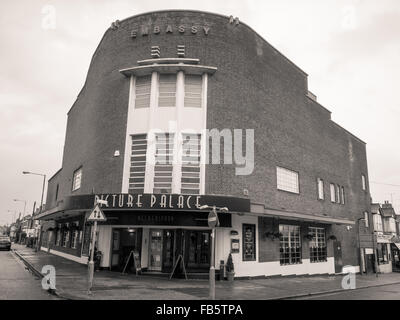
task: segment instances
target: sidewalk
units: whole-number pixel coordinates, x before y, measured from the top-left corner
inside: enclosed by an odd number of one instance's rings
[[[67,299],[136,300],[196,300],[208,298],[208,280],[194,280],[159,278],[148,276],[122,275],[116,272],[105,271],[95,272],[93,292],[91,296],[87,296],[87,267],[72,261],[42,251],[38,252],[24,246],[13,244],[13,249],[40,273],[44,265],[53,265],[56,269],[56,282],[57,294],[61,297]],[[254,300],[285,299],[327,292],[341,291],[342,275],[330,276],[319,276],[279,277],[266,279],[236,280],[231,283],[226,281],[216,281],[216,300]],[[385,274],[361,276],[357,274],[356,283],[356,289],[400,283],[400,273]]]

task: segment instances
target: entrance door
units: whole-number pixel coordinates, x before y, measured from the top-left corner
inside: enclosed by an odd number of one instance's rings
[[[210,266],[211,245],[210,244],[211,241],[210,236],[210,231],[204,230],[205,231],[191,230],[186,230],[186,255],[187,267],[193,271],[200,271],[207,270]]]
[[[366,257],[366,273],[369,274],[374,272],[374,255],[372,254],[367,254],[365,255]]]
[[[148,270],[157,271],[161,271],[162,263],[162,247],[163,231],[161,230],[156,230],[152,229],[151,231],[150,229],[150,238],[149,245],[150,243],[149,258],[149,263]]]
[[[343,266],[342,257],[342,253],[341,242],[339,241],[334,241],[333,246],[334,244],[334,253],[335,269],[335,273],[341,273],[342,271]]]
[[[120,259],[120,230],[116,230],[114,228],[112,232],[111,257],[111,269],[117,268],[119,267]]]
[[[164,230],[163,235],[163,257],[162,266],[163,272],[167,272],[172,271],[174,260],[175,234],[175,230]]]

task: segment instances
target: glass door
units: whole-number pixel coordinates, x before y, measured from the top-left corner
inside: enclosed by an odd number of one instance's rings
[[[211,244],[210,243],[210,231],[205,231],[190,230],[186,231],[187,237],[186,256],[187,254],[187,266],[194,271],[201,271],[210,267]]]
[[[111,262],[111,269],[120,267],[119,266],[120,260],[120,230],[117,230],[113,229],[112,234],[112,243]]]
[[[163,234],[162,230],[156,230],[152,229],[154,230],[150,230],[150,239],[149,260],[149,265],[148,270],[157,271],[161,271],[162,263],[162,242]]]
[[[175,236],[175,230],[164,230],[163,251],[163,264],[162,262],[163,268],[163,272],[168,272],[172,270],[174,261],[174,256]]]

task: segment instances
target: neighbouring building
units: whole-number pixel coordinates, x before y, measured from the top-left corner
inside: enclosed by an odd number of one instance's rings
[[[376,236],[377,248],[377,257],[379,268],[379,272],[384,273],[389,273],[393,271],[397,271],[400,267],[399,254],[400,243],[399,234],[399,221],[397,216],[391,203],[387,201],[383,204],[375,203],[371,204],[371,211],[373,216],[374,230]]]
[[[372,227],[358,219],[371,220],[366,144],[331,120],[331,112],[318,103],[316,97],[308,91],[307,74],[289,60],[239,19],[205,12],[172,10],[140,14],[114,23],[105,33],[92,58],[85,83],[68,115],[62,167],[48,182],[46,210],[38,216],[42,221],[42,249],[81,263],[87,263],[93,226],[86,220],[97,199],[108,200],[108,205],[101,205],[108,221],[99,223],[95,247],[102,252],[101,267],[121,271],[131,251],[137,252],[143,272],[170,273],[180,254],[189,273],[205,273],[210,267],[210,229],[207,223],[208,211],[199,208],[204,205],[227,207],[229,212],[219,214],[220,225],[216,232],[216,269],[232,254],[236,277],[338,273],[365,266],[367,253],[374,250]],[[233,161],[229,161],[231,139],[235,145],[245,144]],[[222,134],[221,146],[215,136],[210,140],[206,129]],[[204,159],[211,158],[220,152],[221,162],[209,163]],[[249,156],[254,145],[254,162]]]

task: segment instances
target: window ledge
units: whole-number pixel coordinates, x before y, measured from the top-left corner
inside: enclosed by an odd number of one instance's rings
[[[213,74],[217,71],[217,67],[206,66],[200,65],[178,64],[153,64],[151,65],[145,65],[133,67],[119,70],[120,73],[127,77],[134,76],[142,76],[149,75],[154,72],[165,73],[176,73],[183,70],[186,74],[201,75],[205,73]]]

